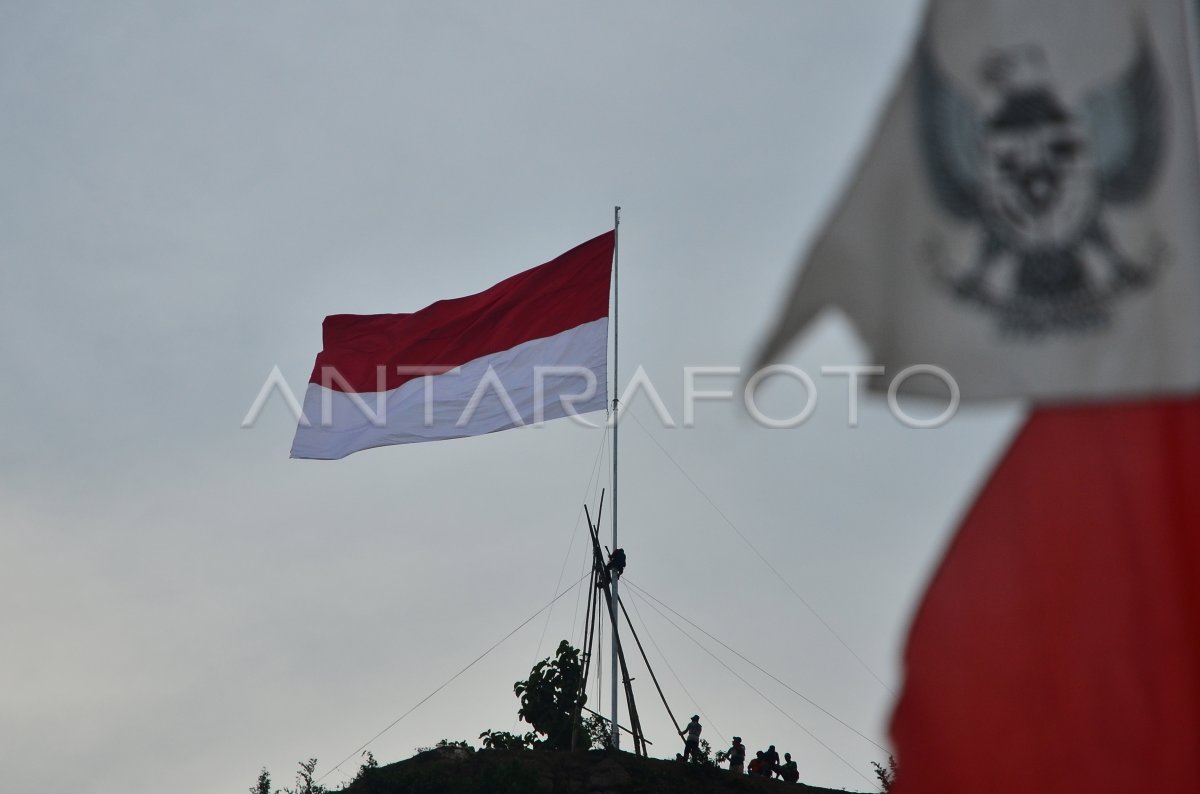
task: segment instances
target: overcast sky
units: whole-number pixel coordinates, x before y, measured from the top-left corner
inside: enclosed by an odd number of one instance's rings
[[[918,0],[797,0],[773,2],[113,2],[0,3],[0,404],[5,419],[0,458],[0,789],[199,794],[246,790],[264,764],[285,785],[301,758],[337,763],[584,574],[588,561],[580,505],[598,496],[592,476],[603,434],[564,422],[473,439],[370,450],[339,462],[288,460],[294,420],[276,397],[251,430],[238,426],[274,365],[301,394],[327,313],[410,312],[441,298],[471,294],[605,231],[621,203],[621,380],[643,365],[680,421],[683,366],[746,366],[782,300],[797,258],[850,170],[918,24]],[[757,428],[737,403],[700,403],[695,428],[661,428],[648,403],[635,401],[621,431],[621,541],[629,556],[628,578],[882,745],[907,621],[955,521],[1018,419],[1014,406],[972,407],[935,432],[906,429],[873,397],[848,429],[845,380],[819,377],[821,365],[865,362],[848,324],[831,317],[788,355],[818,381],[818,410],[802,427],[786,431]],[[806,783],[863,790],[879,750],[710,642],[711,649],[828,747],[824,748],[626,589],[675,714],[700,713],[715,749],[738,733],[753,751],[772,743],[796,757]],[[520,730],[511,686],[564,638],[580,641],[579,591],[571,593],[370,746],[385,764],[443,738],[475,740],[483,729]],[[678,745],[646,675],[635,670],[641,715],[655,755],[672,756]],[[764,409],[794,413],[804,394],[781,382],[764,391]],[[736,534],[740,531],[865,663],[860,664]]]

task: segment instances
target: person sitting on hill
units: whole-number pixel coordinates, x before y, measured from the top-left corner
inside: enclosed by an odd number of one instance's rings
[[[774,745],[770,745],[768,749],[763,755],[763,759],[767,769],[765,776],[772,777],[780,771],[779,760],[779,756]]]
[[[750,762],[747,770],[750,775],[762,775],[765,764],[763,760],[763,751],[756,751],[756,758]]]
[[[744,773],[744,765],[746,750],[744,745],[742,744],[741,737],[734,736],[732,745],[726,756],[729,763],[729,771],[739,774]]]
[[[785,782],[792,783],[798,782],[799,778],[799,774],[796,762],[792,760],[790,753],[784,753],[785,762],[780,769],[780,775]]]

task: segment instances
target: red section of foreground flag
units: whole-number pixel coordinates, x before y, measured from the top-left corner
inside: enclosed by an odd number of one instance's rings
[[[318,355],[310,381],[337,391],[376,392],[394,389],[421,374],[396,372],[397,367],[441,367],[447,369],[533,340],[552,336],[608,315],[611,266],[615,235],[611,230],[547,262],[509,278],[480,293],[466,297],[439,301],[412,314],[332,315],[324,320],[324,350]],[[328,367],[336,371],[342,380],[323,377]],[[379,381],[379,366],[384,368],[385,380]]]
[[[932,794],[936,792],[1070,793],[1195,791],[1200,757],[1200,458],[1200,399],[1036,409],[970,511],[931,585],[913,625],[906,654],[907,678],[892,726],[899,762],[898,794]]]

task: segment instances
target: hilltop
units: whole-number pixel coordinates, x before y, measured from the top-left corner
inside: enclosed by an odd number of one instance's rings
[[[400,762],[372,769],[344,789],[347,794],[508,794],[711,794],[796,791],[811,794],[844,794],[845,791],[732,775],[727,770],[676,761],[639,757],[631,753],[596,750],[585,752],[562,752],[531,750],[481,750],[473,752],[459,748],[436,748]]]

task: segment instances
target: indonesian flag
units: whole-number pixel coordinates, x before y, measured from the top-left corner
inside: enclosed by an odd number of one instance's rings
[[[473,436],[606,408],[607,402],[607,359],[610,280],[615,234],[609,231],[544,264],[511,277],[476,295],[438,302],[412,314],[332,315],[324,320],[324,348],[317,356],[291,452],[293,458],[338,459],[357,451],[379,446]]]
[[[887,379],[914,363],[941,366],[957,380],[964,399],[1024,396],[1036,405],[961,525],[915,616],[905,653],[906,681],[893,718],[899,793],[1194,791],[1200,755],[1200,318],[1200,170],[1196,121],[1196,10],[1191,0],[933,0],[911,57],[856,175],[805,260],[782,316],[761,357],[773,361],[823,307],[835,304],[847,313]]]

